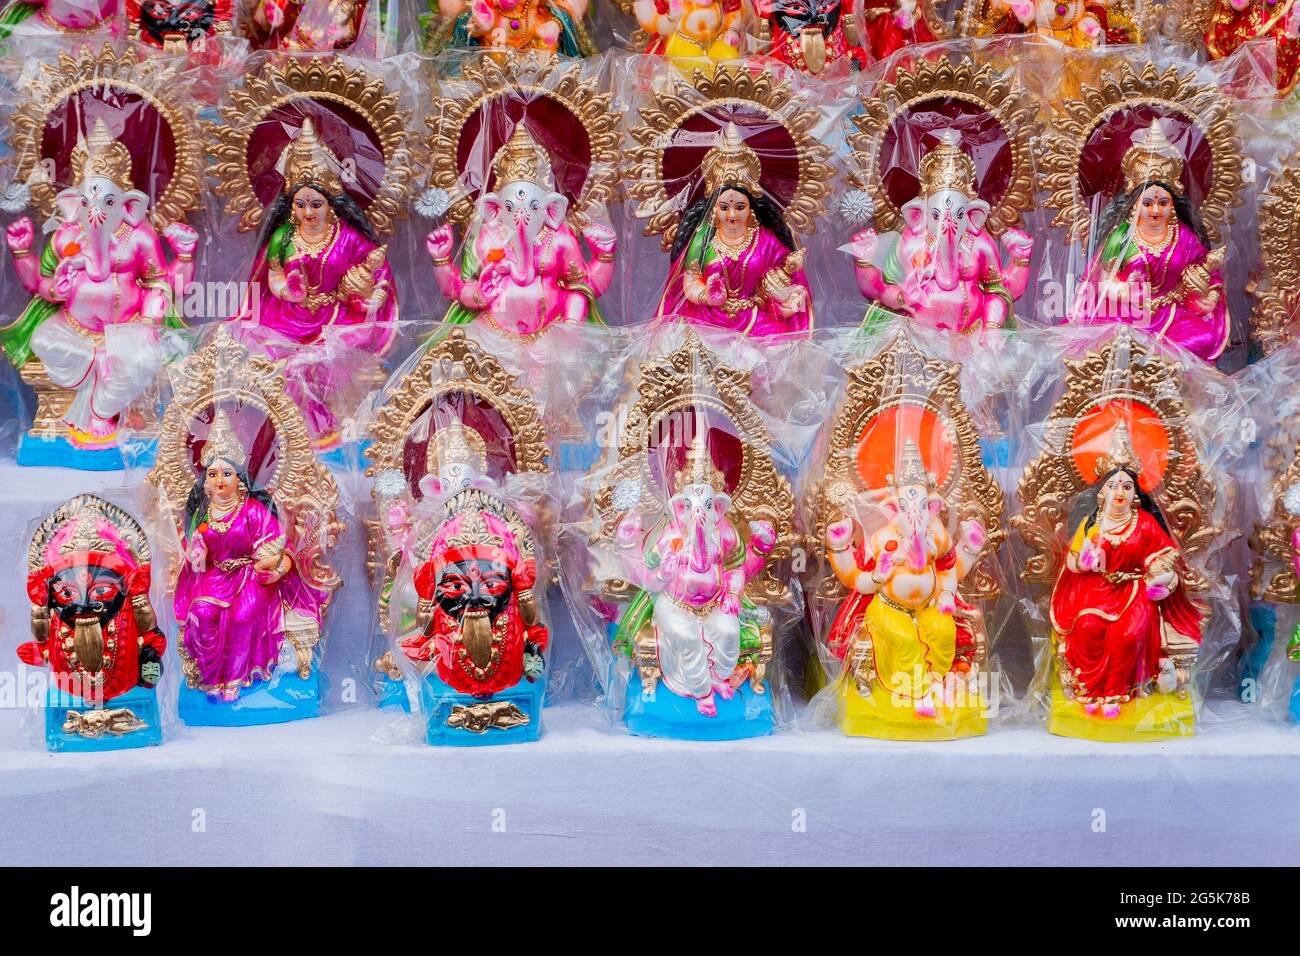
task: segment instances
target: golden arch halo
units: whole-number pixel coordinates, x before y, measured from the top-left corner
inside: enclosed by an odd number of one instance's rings
[[[996,237],[1017,223],[1034,202],[1034,168],[1030,143],[1038,132],[1033,102],[1018,92],[1013,79],[987,65],[979,67],[965,57],[931,62],[922,60],[910,69],[897,71],[892,82],[880,83],[869,97],[861,100],[863,111],[851,117],[857,131],[848,135],[856,170],[850,174],[850,181],[872,194],[878,231],[892,231],[903,227],[902,211],[886,193],[880,161],[880,152],[884,139],[894,123],[925,102],[941,99],[955,99],[978,107],[995,119],[1006,138],[1012,154],[1011,177],[1002,195],[990,203],[987,230]]]
[[[336,57],[270,62],[233,88],[220,111],[221,121],[208,126],[208,151],[213,158],[208,174],[218,182],[213,192],[226,200],[226,214],[238,217],[238,229],[244,233],[260,226],[266,210],[254,189],[247,162],[249,141],[260,123],[276,109],[301,101],[328,101],[344,106],[361,116],[381,146],[384,162],[383,178],[363,209],[377,232],[390,233],[396,220],[406,215],[406,202],[414,178],[415,158],[407,134],[408,119],[399,108],[397,95],[387,91],[383,81],[360,68],[350,68]]]
[[[445,84],[464,84],[469,88],[466,96],[440,96],[434,104],[435,114],[429,118],[430,185],[445,192],[450,204],[445,215],[452,222],[463,226],[474,217],[475,199],[466,188],[458,159],[460,145],[467,123],[493,101],[506,97],[549,100],[573,116],[586,132],[592,153],[580,194],[568,213],[579,227],[586,225],[593,207],[611,200],[618,180],[621,155],[618,115],[613,108],[613,93],[601,91],[595,79],[584,79],[581,63],[562,63],[552,58],[543,61],[482,55],[465,67],[459,77],[441,81]]]
[[[52,113],[82,91],[97,89],[120,91],[140,97],[170,130],[176,148],[173,170],[161,196],[151,197],[150,217],[158,228],[183,219],[200,206],[202,165],[200,125],[190,109],[168,84],[174,81],[174,66],[156,57],[138,61],[130,51],[117,52],[107,43],[97,52],[87,46],[74,55],[62,51],[54,64],[43,64],[39,75],[34,79],[25,102],[14,112],[8,142],[14,156],[14,182],[29,182],[33,204],[43,217],[53,213],[58,190],[55,184],[37,173],[45,157],[41,155],[43,134]]]
[[[1152,62],[1139,69],[1125,61],[1104,75],[1097,85],[1084,86],[1079,97],[1062,102],[1042,139],[1043,185],[1047,191],[1046,205],[1057,212],[1051,224],[1065,227],[1072,242],[1086,240],[1094,224],[1088,199],[1081,194],[1078,168],[1083,151],[1094,134],[1121,111],[1137,107],[1154,107],[1175,115],[1200,132],[1210,147],[1212,181],[1198,210],[1211,241],[1216,242],[1232,208],[1242,202],[1243,177],[1242,146],[1231,104],[1216,86],[1198,81],[1194,72],[1171,66],[1160,72]]]
[[[675,193],[670,196],[664,176],[664,158],[673,145],[674,136],[688,119],[721,107],[738,106],[755,110],[786,131],[796,148],[799,174],[790,200],[782,212],[794,233],[811,233],[832,189],[831,149],[817,139],[813,131],[821,118],[818,111],[766,68],[758,71],[720,64],[711,77],[698,68],[689,83],[674,74],[668,86],[658,92],[640,110],[641,122],[629,131],[636,144],[626,171],[628,193],[639,203],[635,216],[648,219],[645,235],[661,235],[663,248],[670,248],[681,218]]]

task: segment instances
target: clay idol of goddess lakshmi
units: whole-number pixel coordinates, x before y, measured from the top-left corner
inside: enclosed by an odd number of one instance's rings
[[[151,580],[150,552],[144,530],[129,513],[93,495],[79,495],[61,506],[42,523],[31,543],[27,589],[32,606],[32,641],[18,646],[18,657],[31,667],[49,667],[53,680],[47,696],[45,736],[49,750],[95,750],[128,748],[160,743],[161,733],[155,688],[162,675],[162,659],[168,642],[158,626],[149,595]]]
[[[185,507],[183,531],[183,560],[175,588],[174,609],[180,636],[178,645],[187,686],[202,691],[215,701],[233,703],[253,685],[272,679],[289,627],[319,631],[322,609],[329,601],[329,592],[311,585],[299,572],[275,504],[268,493],[253,486],[248,469],[248,455],[224,412],[218,411],[201,452],[202,473],[195,483]]]
[[[279,167],[285,185],[267,211],[262,228],[262,244],[250,281],[265,292],[242,318],[241,330],[274,360],[291,359],[309,348],[317,353],[311,361],[293,362],[286,376],[287,388],[306,416],[319,450],[328,450],[340,444],[339,412],[330,401],[356,371],[342,366],[336,354],[351,351],[381,355],[391,346],[397,320],[397,302],[392,271],[386,259],[387,246],[380,242],[365,212],[344,189],[341,173],[344,164],[319,140],[312,120],[308,117],[282,154]]]
[[[767,196],[759,182],[763,167],[757,153],[745,143],[735,123],[729,124],[718,145],[706,152],[701,169],[705,193],[685,211],[670,250],[672,269],[656,315],[662,318],[674,316],[693,323],[715,326],[758,336],[809,330],[814,320],[811,293],[803,268],[803,251],[799,249],[778,205]]]
[[[1174,342],[1206,361],[1215,362],[1227,345],[1230,329],[1222,271],[1225,249],[1210,251],[1209,240],[1197,212],[1183,191],[1183,155],[1167,138],[1159,121],[1136,135],[1122,160],[1125,188],[1109,202],[1098,225],[1099,247],[1090,261],[1071,320],[1087,324],[1122,321]]]
[[[1086,714],[1105,721],[1119,718],[1124,704],[1158,692],[1167,694],[1186,685],[1191,660],[1195,658],[1202,632],[1202,611],[1189,599],[1184,584],[1186,569],[1180,551],[1157,508],[1141,486],[1142,464],[1133,450],[1127,427],[1120,421],[1113,433],[1110,451],[1096,465],[1096,507],[1076,526],[1065,563],[1051,597],[1051,620],[1061,683]]]
[[[14,323],[0,331],[0,341],[14,365],[20,367],[35,355],[51,383],[74,394],[62,417],[68,443],[83,456],[66,458],[59,463],[94,469],[121,467],[119,425],[122,412],[149,388],[163,361],[158,328],[179,325],[173,294],[193,278],[197,232],[179,221],[168,224],[163,234],[174,255],[169,263],[161,239],[150,219],[150,198],[133,184],[131,151],[99,119],[72,152],[72,185],[57,194],[58,226],[36,256],[36,230],[26,216],[7,226],[6,237],[19,281],[34,298]]]
[[[430,443],[429,457],[434,470],[421,484],[442,510],[429,550],[413,576],[420,603],[417,617],[428,621],[423,631],[399,642],[404,656],[430,669],[425,686],[430,711],[429,742],[459,744],[536,738],[540,734],[541,684],[549,635],[533,592],[537,575],[534,538],[520,514],[495,494],[488,473],[483,436],[457,421],[439,428]],[[464,736],[512,730],[517,732],[478,739]]]

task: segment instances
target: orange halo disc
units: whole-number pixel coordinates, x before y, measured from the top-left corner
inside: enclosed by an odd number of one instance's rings
[[[1159,415],[1146,404],[1130,399],[1113,399],[1091,409],[1081,417],[1074,430],[1071,445],[1071,455],[1080,475],[1089,483],[1099,480],[1096,470],[1099,459],[1109,451],[1112,432],[1119,421],[1127,422],[1134,451],[1143,466],[1138,480],[1143,490],[1149,492],[1159,485],[1168,466],[1170,447],[1168,430]]]
[[[937,484],[941,487],[948,481],[953,465],[955,450],[953,442],[941,419],[931,410],[915,405],[898,405],[886,409],[871,417],[858,437],[857,470],[867,489],[885,488],[908,438],[916,442],[926,468],[935,476]]]

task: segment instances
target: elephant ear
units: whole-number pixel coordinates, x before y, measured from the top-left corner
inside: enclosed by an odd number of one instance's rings
[[[690,506],[686,496],[679,494],[670,501],[670,506],[675,517],[679,519],[685,518],[689,512]]]
[[[714,507],[717,514],[720,517],[726,513],[730,508],[732,504],[732,500],[730,496],[724,492],[720,491],[714,494]]]
[[[554,230],[558,230],[563,225],[568,206],[568,200],[562,195],[554,192],[546,202],[545,209],[547,225]]]
[[[122,201],[124,212],[124,219],[133,226],[137,225],[147,217],[149,210],[149,199],[144,193],[133,189],[122,196]]]
[[[482,197],[481,204],[481,213],[482,219],[486,222],[490,222],[496,220],[499,216],[503,207],[503,202],[495,193],[487,193]]]
[[[76,188],[68,188],[57,194],[56,203],[61,220],[69,222],[75,221],[81,206],[82,198],[80,190]]]
[[[909,230],[916,232],[924,230],[927,211],[925,199],[921,196],[903,205],[900,211]]]
[[[969,232],[978,233],[982,231],[989,215],[990,207],[986,201],[976,199],[969,202],[965,211]]]

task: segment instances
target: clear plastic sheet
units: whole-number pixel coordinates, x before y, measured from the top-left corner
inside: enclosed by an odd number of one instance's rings
[[[1015,560],[1027,582],[1020,601],[1039,664],[1030,692],[1054,733],[1106,741],[1167,739],[1196,732],[1216,674],[1239,643],[1241,582],[1232,544],[1239,535],[1237,466],[1255,432],[1248,410],[1255,394],[1189,355],[1133,330],[1069,328],[1020,334],[1034,361],[1022,368],[1013,392],[1014,427],[1025,443],[1013,525]]]
[[[391,55],[398,50],[398,21],[400,5],[394,0],[229,0],[235,5],[239,33],[256,49],[274,49],[298,52],[325,52],[336,51],[378,59]]]
[[[576,476],[563,530],[560,568],[570,609],[603,691],[603,708],[610,719],[635,734],[709,740],[742,738],[769,733],[791,718],[780,656],[784,637],[803,615],[800,587],[791,565],[798,561],[788,424],[822,412],[799,401],[800,386],[772,374],[786,361],[797,368],[798,342],[764,348],[728,333],[677,323],[628,331],[625,349],[601,354],[606,373],[586,395],[582,418],[602,456],[586,475]]]
[[[1045,189],[1044,205],[1061,231],[1049,233],[1039,256],[1037,320],[1045,324],[1125,324],[1157,334],[1230,372],[1244,364],[1248,352],[1246,287],[1252,268],[1260,172],[1277,152],[1279,127],[1268,118],[1275,108],[1271,58],[1262,51],[1246,47],[1230,58],[1205,66],[1177,56],[1161,42],[1141,46],[1114,46],[1096,52],[1067,52],[1057,73],[1024,70],[1024,81],[1041,104],[1046,128],[1038,143],[1038,180]]]
[[[131,444],[143,452],[129,477],[148,490],[149,510],[159,554],[166,556],[170,620],[184,681],[177,704],[181,720],[190,725],[239,726],[281,722],[317,716],[331,705],[321,660],[328,646],[331,607],[342,580],[333,562],[336,547],[354,507],[314,451],[307,420],[285,390],[278,367],[232,339],[226,324],[213,324],[204,336],[191,334],[188,353],[176,356],[164,372],[171,392],[153,442]]]
[[[612,306],[610,288],[622,263],[618,237],[611,225],[606,204],[615,197],[622,159],[618,111],[610,84],[613,63],[603,57],[589,60],[506,59],[484,54],[431,61],[444,75],[431,106],[430,170],[428,183],[414,204],[416,214],[436,224],[422,243],[420,273],[433,272],[431,285],[441,297],[421,303],[426,315],[443,315],[447,326],[483,321],[507,336],[537,342],[555,322],[603,324]]]
[[[542,707],[549,680],[550,620],[545,596],[553,575],[551,537],[555,525],[553,428],[539,390],[537,358],[519,344],[504,340],[489,328],[476,325],[432,339],[397,369],[374,401],[366,453],[375,512],[370,522],[380,640],[372,653],[381,702],[400,705],[410,716],[389,722],[385,732],[389,738],[459,746],[534,740],[542,733]]]
[[[1294,342],[1239,374],[1243,388],[1252,388],[1258,395],[1277,396],[1275,401],[1257,403],[1252,410],[1255,427],[1254,441],[1240,477],[1243,491],[1240,515],[1243,527],[1249,530],[1250,592],[1243,611],[1246,637],[1229,671],[1236,693],[1271,719],[1300,721],[1300,648],[1296,638],[1300,625],[1297,549],[1300,508],[1297,449],[1300,444],[1300,401],[1295,384],[1300,376],[1300,348]]]
[[[658,57],[633,57],[622,62],[619,98],[639,111],[628,123],[626,231],[623,314],[631,321],[674,317],[762,337],[802,333],[815,326],[825,306],[834,322],[838,310],[813,295],[822,277],[830,284],[833,261],[819,245],[805,245],[825,212],[835,175],[830,145],[851,100],[840,91],[833,95],[807,75],[775,61],[756,62],[683,76]],[[652,301],[647,290],[659,289]]]
[[[436,54],[449,50],[490,49],[514,54],[574,57],[592,56],[597,53],[589,0],[540,0],[535,7],[513,0],[415,0],[427,8],[418,11],[417,18],[422,29],[425,51]]]
[[[18,659],[29,668],[20,685],[33,709],[25,712],[28,741],[52,752],[104,751],[159,745],[175,723],[174,693],[177,684],[160,613],[166,588],[162,562],[155,563],[149,535],[120,493],[104,496],[80,493],[30,524],[30,547],[15,549],[14,577],[23,581],[31,609],[29,639],[18,645]]]
[[[31,425],[18,441],[18,463],[101,471],[121,469],[125,437],[157,421],[158,408],[136,401],[153,393],[155,377],[165,360],[164,331],[190,322],[196,274],[204,265],[209,227],[203,214],[200,126],[194,93],[198,72],[186,60],[136,59],[132,51],[111,46],[43,47],[34,41],[26,46],[33,55],[15,64],[4,93],[10,158],[3,198],[9,254],[0,290],[10,310],[4,317],[0,343],[24,386],[18,402],[31,412]]]
[[[974,358],[971,340],[933,332],[921,333],[901,320],[881,327],[874,338],[855,333],[822,336],[821,345],[837,357],[841,388],[813,459],[806,467],[804,531],[815,559],[806,580],[824,686],[806,715],[815,723],[834,723],[846,734],[908,740],[945,740],[985,733],[990,723],[1013,712],[1011,678],[999,664],[995,644],[1009,630],[1017,632],[1014,608],[1015,572],[1005,559],[1006,499],[1001,484],[1013,447],[998,425],[1001,376],[991,378]],[[998,349],[1004,369],[1021,355]]]

